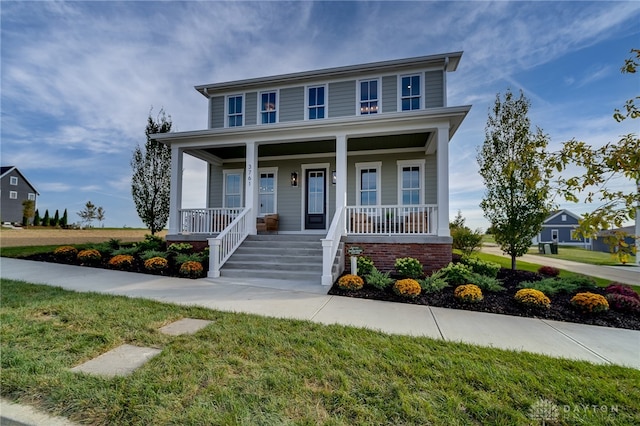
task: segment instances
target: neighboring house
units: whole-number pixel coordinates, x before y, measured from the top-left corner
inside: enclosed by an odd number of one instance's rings
[[[195,86],[208,101],[208,129],[152,135],[155,139],[170,146],[172,151],[171,200],[168,241],[209,241],[211,249],[209,276],[218,276],[222,265],[248,235],[255,235],[266,215],[277,215],[277,237],[288,234],[311,235],[322,250],[322,283],[329,286],[342,270],[349,267],[348,259],[338,261],[355,245],[372,258],[380,270],[391,270],[396,257],[415,256],[429,269],[444,267],[451,259],[451,238],[449,232],[449,143],[472,106],[448,106],[446,74],[457,69],[463,52],[450,53]],[[207,162],[206,205],[199,209],[183,209],[181,205],[184,153]],[[289,253],[294,254],[298,251],[292,243]]]
[[[575,238],[573,234],[579,224],[581,217],[567,210],[559,210],[551,213],[545,220],[543,224],[542,229],[538,235],[536,243],[556,243],[560,245],[579,246],[589,248],[592,241],[588,238]]]
[[[634,226],[626,226],[628,227],[616,228],[618,229],[605,230],[598,232],[597,236],[593,239],[592,250],[595,251],[605,252],[609,253],[611,250],[610,246],[605,242],[605,237],[615,235],[616,232],[620,231],[627,235],[624,239],[626,243],[631,246],[635,246],[635,240],[634,236],[635,228]]]
[[[23,201],[30,199],[36,203],[38,194],[37,190],[15,166],[2,166],[0,169],[0,219],[3,223],[7,222],[14,223],[22,223],[23,215]]]

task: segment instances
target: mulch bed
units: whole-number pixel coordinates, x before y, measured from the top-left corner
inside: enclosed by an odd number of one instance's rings
[[[392,291],[391,286],[384,290],[379,290],[373,287],[365,285],[361,290],[356,291],[342,290],[335,284],[327,294],[348,297],[370,299],[457,309],[461,309],[507,315],[537,318],[635,330],[640,330],[640,315],[636,315],[609,310],[605,312],[594,314],[585,314],[571,307],[570,300],[575,293],[569,294],[559,293],[551,298],[551,307],[547,309],[534,309],[525,307],[514,301],[514,295],[520,289],[516,287],[520,282],[529,281],[536,281],[544,278],[539,274],[526,271],[513,271],[509,269],[502,268],[497,276],[506,290],[501,292],[493,293],[483,292],[484,300],[473,304],[459,302],[453,295],[455,286],[448,286],[440,292],[428,294],[421,294],[417,298],[411,299],[399,296]],[[604,288],[579,290],[606,295]]]

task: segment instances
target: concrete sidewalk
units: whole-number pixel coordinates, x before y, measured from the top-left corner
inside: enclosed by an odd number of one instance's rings
[[[556,357],[587,361],[599,364],[614,364],[640,369],[640,331],[595,326],[443,308],[332,296],[326,294],[328,288],[313,284],[267,280],[209,279],[192,280],[5,258],[0,258],[0,277],[62,287],[68,290],[137,297],[184,305],[193,305],[225,311],[242,312],[282,318],[303,319],[325,324],[341,324],[378,330],[386,333],[428,337],[516,351],[524,351]],[[0,400],[0,418],[2,424],[30,425],[51,424],[72,425],[63,419],[41,420],[45,414],[35,412],[31,408]]]
[[[550,266],[569,271],[619,282],[632,285],[640,285],[640,268],[634,265],[622,266],[612,266],[594,265],[576,262],[555,258],[551,255],[543,256],[539,256],[531,254],[526,254],[517,258],[517,260],[540,265]],[[481,249],[482,252],[500,256],[507,257],[497,245],[493,244],[484,244]]]

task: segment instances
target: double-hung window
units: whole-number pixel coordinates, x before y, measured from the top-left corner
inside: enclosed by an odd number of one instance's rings
[[[277,103],[276,105],[277,97],[275,90],[274,92],[269,92],[261,93],[260,111],[262,124],[276,123],[277,119],[276,112],[277,114]]]
[[[235,127],[243,125],[243,95],[235,95],[227,97],[227,109],[228,127]]]
[[[9,191],[9,198],[12,199],[17,199],[17,191]]]
[[[241,170],[226,170],[222,172],[224,177],[223,198],[223,206],[227,208],[237,208],[242,207],[243,184],[242,179],[243,174]]]
[[[309,87],[307,95],[308,119],[312,120],[317,119],[321,119],[325,118],[325,109],[326,105],[325,86],[317,86],[315,87]]]
[[[276,207],[277,169],[265,169],[259,171],[259,214],[260,216],[277,213]]]
[[[403,111],[420,109],[421,101],[421,87],[420,75],[412,75],[410,76],[403,76],[401,79],[401,106]]]
[[[366,80],[360,81],[360,88],[359,86],[360,94],[360,115],[376,114],[378,111],[378,82],[377,78],[372,80]]]
[[[381,169],[381,162],[373,162],[371,163],[360,163],[356,164],[357,184],[356,190],[357,196],[357,205],[364,206],[380,205]]]
[[[35,193],[28,193],[28,200],[30,200],[35,201],[36,197]]]
[[[398,203],[401,205],[416,205],[423,204],[423,198],[424,190],[423,186],[424,178],[424,160],[401,160],[397,162],[398,166]]]
[[[18,177],[12,176],[10,178],[10,185],[15,186],[19,185],[18,184]]]

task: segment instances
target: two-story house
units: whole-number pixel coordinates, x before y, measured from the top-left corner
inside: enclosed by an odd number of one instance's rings
[[[28,200],[33,200],[35,205],[39,194],[35,188],[15,166],[2,166],[0,169],[0,220],[3,222],[18,223],[22,223],[23,217],[23,201]]]
[[[172,151],[171,182],[171,202],[168,241],[208,241],[212,248],[209,275],[215,277],[228,271],[223,265],[240,245],[245,244],[256,234],[264,218],[276,218],[277,233],[263,251],[265,258],[286,235],[305,235],[317,244],[322,265],[315,270],[303,260],[292,260],[291,273],[312,268],[321,284],[328,285],[350,264],[345,255],[353,245],[372,258],[379,270],[391,270],[396,257],[417,257],[427,269],[441,268],[451,260],[451,238],[449,232],[449,142],[472,107],[447,105],[447,73],[455,71],[463,52],[450,53],[195,86],[208,101],[208,129],[155,135],[155,139],[169,145]],[[182,209],[182,174],[184,153],[205,160],[208,166],[206,208]],[[260,265],[257,253],[235,268],[247,270],[256,265],[256,274],[263,277],[271,269],[288,269],[282,264],[303,250],[290,239],[287,252]]]

